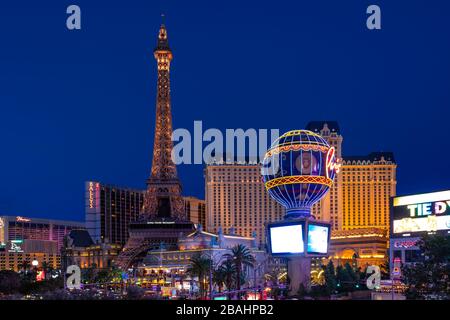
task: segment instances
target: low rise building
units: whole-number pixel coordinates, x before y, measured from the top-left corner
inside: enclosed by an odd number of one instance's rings
[[[0,270],[11,270],[16,272],[27,271],[33,269],[32,262],[37,261],[40,267],[45,266],[46,268],[59,269],[61,265],[61,256],[56,241],[34,240],[27,239],[25,240],[9,240],[4,246],[0,247]]]
[[[375,228],[366,228],[364,229],[360,229],[333,231],[331,235],[329,255],[335,265],[343,265],[347,262],[363,269],[370,265],[384,265],[387,261],[388,240],[387,230]]]
[[[112,267],[114,259],[118,256],[122,248],[120,245],[106,242],[94,243],[87,230],[73,230],[66,238],[65,248],[63,250],[63,257],[65,265],[77,265],[82,269],[92,267],[99,269],[108,268]]]

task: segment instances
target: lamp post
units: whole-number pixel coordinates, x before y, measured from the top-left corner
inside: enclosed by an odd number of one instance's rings
[[[256,300],[256,294],[257,290],[256,283],[256,272],[258,269],[259,271],[261,267],[266,263],[268,259],[266,258],[261,262],[257,265],[257,266],[253,268],[254,274],[254,296]]]

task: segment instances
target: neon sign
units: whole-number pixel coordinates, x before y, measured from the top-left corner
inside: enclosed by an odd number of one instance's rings
[[[30,222],[31,220],[32,219],[21,217],[22,216],[17,216],[16,219],[17,222]]]
[[[393,233],[426,232],[434,232],[447,233],[450,229],[450,190],[431,193],[397,197],[393,198],[392,217],[392,227]]]
[[[429,232],[445,230],[450,230],[450,216],[441,216],[429,215],[431,216],[416,218],[405,218],[393,221],[393,233],[418,232]]]
[[[93,182],[90,182],[89,185],[89,208],[94,208],[94,189],[93,185],[94,186]]]
[[[24,243],[23,242],[22,240],[11,240],[10,243],[10,250],[9,248],[8,252],[20,253],[18,252],[25,252],[22,249],[19,245],[20,244]]]
[[[417,240],[406,240],[404,241],[395,241],[394,243],[394,247],[397,248],[410,248],[416,246],[417,242]]]
[[[41,270],[38,270],[36,273],[36,281],[39,281],[37,282],[45,280],[45,271]]]
[[[446,201],[440,201],[432,203],[412,204],[407,206],[407,207],[410,212],[410,216],[413,217],[427,216],[428,215],[434,214],[438,215],[445,214],[448,208],[450,208],[450,200]]]
[[[328,150],[326,157],[326,172],[327,178],[329,178],[333,169],[338,174],[341,166],[338,159],[336,159],[335,149],[336,148],[332,147]]]
[[[94,195],[94,182],[89,182],[89,189],[88,187],[89,195],[89,208],[92,209],[95,207],[95,201],[96,197]],[[97,192],[99,188],[99,183],[95,183],[95,188]]]

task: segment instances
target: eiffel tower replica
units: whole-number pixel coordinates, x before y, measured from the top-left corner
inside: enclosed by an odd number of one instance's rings
[[[163,22],[160,28],[157,45],[154,51],[154,56],[157,62],[158,79],[157,84],[156,113],[156,122],[151,173],[147,183],[147,188],[142,209],[138,219],[129,224],[129,238],[121,253],[115,261],[115,265],[125,270],[131,267],[136,267],[150,249],[159,249],[163,244],[166,249],[175,248],[180,237],[194,230],[194,224],[186,219],[184,203],[181,193],[182,187],[177,175],[176,165],[172,161],[171,155],[173,147],[172,137],[172,123],[170,89],[170,63],[173,57],[168,41],[167,31]]]

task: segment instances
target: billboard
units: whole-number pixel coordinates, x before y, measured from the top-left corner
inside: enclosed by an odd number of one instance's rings
[[[267,230],[268,248],[271,255],[274,256],[286,257],[293,256],[325,256],[328,252],[330,237],[330,224],[326,223],[310,221],[303,218],[272,223],[268,224]]]
[[[393,235],[409,236],[414,234],[435,233],[450,234],[450,190],[439,192],[413,195],[398,197],[394,197],[391,202],[391,231]]]
[[[309,223],[308,226],[308,231],[307,254],[326,254],[328,251],[328,247],[330,235],[330,226],[326,225]]]
[[[269,230],[271,242],[270,243],[271,251],[273,255],[291,254],[295,254],[304,253],[304,223],[299,223],[297,224],[283,225],[271,227]]]

